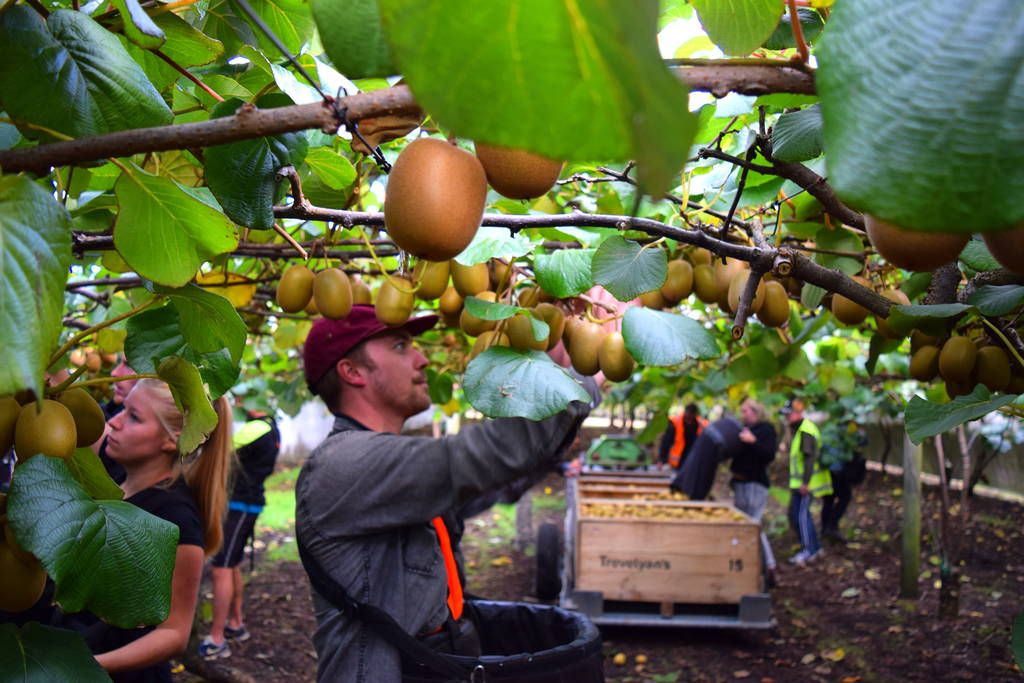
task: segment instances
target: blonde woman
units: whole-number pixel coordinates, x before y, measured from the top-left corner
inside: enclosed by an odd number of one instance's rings
[[[778,443],[776,429],[766,418],[765,408],[758,402],[748,397],[741,405],[740,411],[743,428],[739,435],[739,446],[732,459],[731,470],[735,506],[760,523],[766,506],[770,482],[767,468],[775,458]],[[774,585],[776,564],[773,552],[765,534],[761,531],[761,542],[764,555],[766,580],[770,588]]]

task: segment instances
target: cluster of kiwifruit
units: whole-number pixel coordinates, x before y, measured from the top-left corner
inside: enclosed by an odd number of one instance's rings
[[[276,301],[283,311],[290,313],[306,312],[311,315],[320,315],[333,319],[341,319],[348,315],[353,304],[370,303],[370,291],[366,284],[356,278],[349,278],[345,272],[337,268],[327,268],[315,273],[305,265],[297,264],[287,268],[280,278],[276,293]]]
[[[866,320],[870,314],[869,310],[840,294],[836,293],[831,295],[830,309],[834,317],[841,323],[848,326],[858,326]],[[877,291],[877,294],[897,305],[910,305],[909,298],[901,290],[893,288],[884,288]],[[907,336],[891,328],[886,319],[875,316],[876,328],[879,334],[888,339],[897,340]],[[873,289],[873,285],[867,278],[860,276],[852,276],[852,280],[866,288]]]
[[[1002,346],[982,340],[977,341],[969,336],[957,335],[942,339],[915,330],[911,335],[911,358],[909,370],[911,377],[922,382],[929,382],[939,377],[944,381],[946,390],[950,398],[971,393],[978,383],[985,385],[990,391],[1017,394],[1024,393],[1024,368],[1011,360],[1009,355]]]
[[[748,519],[741,513],[729,507],[695,506],[671,506],[636,503],[619,504],[582,502],[580,506],[580,516],[585,517],[616,519],[669,520],[682,520],[713,523],[734,522],[744,522]]]
[[[74,387],[64,391],[55,399],[32,400],[23,405],[14,397],[0,397],[0,453],[5,453],[13,446],[18,454],[20,463],[39,453],[53,457],[70,458],[76,448],[92,445],[103,435],[106,421],[102,409],[92,396],[83,388]]]
[[[968,233],[940,233],[909,230],[869,215],[865,215],[865,228],[872,246],[890,263],[906,270],[919,271],[930,271],[955,260],[971,238]],[[1007,230],[985,232],[982,236],[992,255],[1004,268],[1024,275],[1024,225]]]
[[[43,594],[47,574],[36,557],[22,548],[15,536],[6,516],[6,496],[0,493],[0,513],[2,537],[0,541],[0,611],[13,612],[22,612],[33,606]]]

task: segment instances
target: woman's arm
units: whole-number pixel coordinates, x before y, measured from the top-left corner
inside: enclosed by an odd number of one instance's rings
[[[168,618],[154,629],[140,638],[119,648],[96,656],[97,661],[107,672],[112,672],[142,668],[165,661],[185,650],[188,643],[198,596],[204,558],[203,548],[195,545],[178,545],[172,579],[170,609]]]

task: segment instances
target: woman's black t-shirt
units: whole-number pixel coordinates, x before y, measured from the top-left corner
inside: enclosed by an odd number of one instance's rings
[[[178,478],[170,487],[156,486],[145,489],[125,500],[159,518],[173,523],[179,527],[178,545],[197,545],[202,547],[204,541],[203,528],[197,506],[189,488],[183,478]],[[73,628],[81,632],[93,653],[98,654],[112,650],[136,640],[151,631],[153,627],[122,629],[104,623],[88,612],[66,616],[61,626]],[[168,661],[142,669],[109,674],[114,683],[170,683],[172,679]]]

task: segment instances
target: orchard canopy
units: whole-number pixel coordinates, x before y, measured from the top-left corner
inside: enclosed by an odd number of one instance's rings
[[[720,401],[752,394],[774,404],[793,394],[852,419],[897,406],[915,442],[996,411],[1019,417],[1024,368],[1018,325],[1024,301],[1024,55],[1024,5],[1014,0],[951,2],[944,0],[631,0],[173,0],[7,0],[0,3],[0,338],[5,351],[0,396],[54,397],[75,384],[100,397],[110,390],[109,356],[121,350],[136,373],[165,378],[187,415],[182,450],[191,450],[214,425],[210,400],[230,390],[292,413],[308,398],[298,357],[318,301],[306,295],[281,307],[277,283],[291,266],[344,270],[352,286],[404,302],[415,288],[417,311],[442,309],[446,324],[424,335],[432,399],[449,412],[472,406],[484,415],[541,418],[586,395],[573,375],[544,353],[565,326],[569,356],[578,370],[617,375],[611,398],[656,415],[643,438],[652,438],[679,395]],[[56,600],[68,610],[89,609],[114,624],[156,623],[166,616],[174,531],[130,508],[85,448],[65,460],[35,457],[17,469],[7,507],[10,526],[57,584]],[[428,296],[425,271],[385,230],[388,171],[405,148],[428,136],[470,152],[483,143],[565,163],[553,185],[528,199],[511,199],[487,187],[480,228],[443,273],[483,263],[490,281],[475,292]],[[73,667],[76,680],[90,680],[84,643],[41,657],[59,639],[39,626],[0,628],[0,655]],[[462,184],[438,172],[417,177],[422,191],[459,192]],[[514,328],[527,329],[526,342],[504,346]],[[141,564],[125,549],[133,543],[153,560]],[[46,384],[61,369],[70,379]]]

